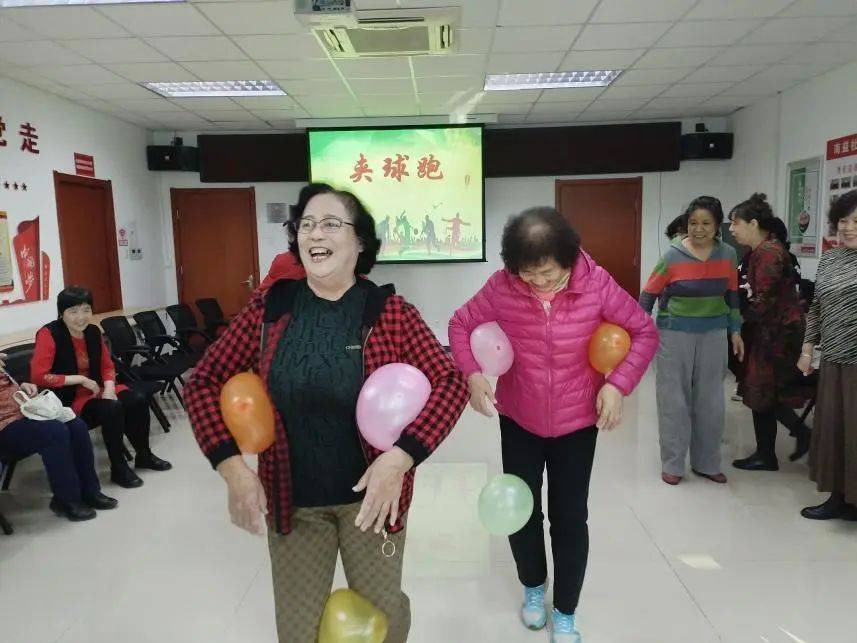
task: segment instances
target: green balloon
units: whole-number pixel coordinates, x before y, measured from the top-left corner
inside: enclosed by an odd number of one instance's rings
[[[510,535],[520,530],[529,520],[533,512],[534,502],[532,492],[523,480],[516,476],[509,474],[501,474],[494,477],[481,491],[478,502],[478,509],[480,520],[487,531],[495,535]]]

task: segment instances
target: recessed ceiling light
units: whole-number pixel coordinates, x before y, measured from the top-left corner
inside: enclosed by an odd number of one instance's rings
[[[620,74],[622,70],[593,70],[589,71],[574,71],[531,73],[503,74],[490,74],[486,76],[484,91],[491,91],[564,88],[599,87],[606,86],[612,83]]]
[[[6,8],[21,7],[55,6],[76,5],[94,5],[117,4],[132,4],[155,3],[180,2],[185,2],[188,0],[0,0],[0,7]]]
[[[258,96],[285,96],[286,92],[274,82],[269,80],[243,80],[241,81],[195,81],[173,82],[145,82],[140,84],[145,87],[163,96],[172,98],[193,97],[235,97]]]

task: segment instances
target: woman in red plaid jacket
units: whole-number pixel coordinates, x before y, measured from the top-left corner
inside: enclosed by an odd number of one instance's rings
[[[279,641],[292,643],[315,642],[322,610],[331,589],[337,556],[340,552],[350,587],[383,611],[389,619],[388,643],[406,641],[410,622],[409,602],[401,587],[406,515],[412,499],[415,466],[427,458],[454,427],[470,397],[464,379],[417,311],[389,287],[379,287],[355,276],[367,274],[375,263],[380,246],[371,216],[355,196],[318,183],[303,188],[293,213],[290,249],[307,270],[307,279],[278,281],[266,292],[259,292],[205,355],[194,372],[184,395],[194,433],[205,455],[227,483],[231,521],[250,532],[264,534],[262,515],[266,513]],[[391,450],[382,453],[361,439],[355,420],[356,401],[365,378],[381,366],[396,362],[409,364],[421,370],[431,382],[432,392],[422,412],[403,432]],[[260,374],[277,411],[275,444],[259,455],[258,475],[246,465],[221,415],[219,396],[224,383],[234,375],[251,369]]]

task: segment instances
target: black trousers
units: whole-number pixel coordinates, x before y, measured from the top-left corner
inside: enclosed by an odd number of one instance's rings
[[[791,435],[796,437],[810,431],[809,427],[804,423],[793,409],[784,405],[779,405],[775,408],[752,412],[758,453],[772,459],[776,459],[775,448],[778,421],[789,429]]]
[[[519,531],[508,538],[516,564],[520,582],[529,588],[541,585],[547,579],[547,567],[541,497],[543,474],[546,467],[548,480],[548,516],[550,523],[551,546],[554,560],[554,606],[561,612],[570,614],[575,612],[583,585],[589,550],[588,517],[588,492],[598,430],[594,426],[557,438],[542,438],[525,430],[508,417],[501,416],[500,421],[504,472],[518,476],[533,490],[534,510],[529,522]]]
[[[104,440],[112,468],[122,468],[127,466],[123,453],[123,435],[127,436],[138,457],[150,453],[149,441],[150,425],[150,415],[147,399],[139,392],[129,389],[118,394],[118,400],[92,399],[85,404],[82,410],[81,417],[90,427],[101,426]]]

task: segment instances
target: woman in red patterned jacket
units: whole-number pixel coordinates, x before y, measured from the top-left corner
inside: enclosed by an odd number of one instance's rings
[[[416,310],[391,290],[355,276],[370,272],[380,247],[371,216],[356,197],[319,183],[304,187],[292,215],[291,250],[307,270],[307,279],[278,281],[266,292],[259,291],[199,363],[185,391],[188,412],[199,446],[227,483],[231,521],[250,532],[265,533],[261,515],[266,513],[279,641],[293,643],[315,642],[323,607],[331,589],[337,556],[340,552],[350,586],[389,616],[388,643],[405,642],[410,624],[409,600],[401,588],[405,519],[413,493],[414,467],[428,457],[453,428],[468,401],[467,387],[453,363]],[[382,453],[361,439],[355,421],[356,402],[364,379],[381,366],[399,361],[417,367],[428,377],[433,391],[423,411],[404,431],[391,450]],[[218,401],[223,384],[233,375],[251,369],[261,374],[277,412],[275,444],[259,455],[258,477],[245,463],[222,417]]]
[[[742,470],[775,471],[779,468],[775,449],[777,422],[783,423],[797,439],[796,447],[789,459],[796,460],[806,454],[809,449],[810,431],[794,410],[804,406],[812,392],[796,366],[803,340],[805,321],[791,259],[786,245],[788,241],[785,227],[774,214],[764,195],[757,193],[735,207],[730,214],[730,230],[738,243],[751,247],[751,252],[744,260],[747,265],[747,305],[743,315],[750,329],[749,350],[742,382],[744,404],[752,410],[757,449],[748,457],[733,461],[733,466]]]

